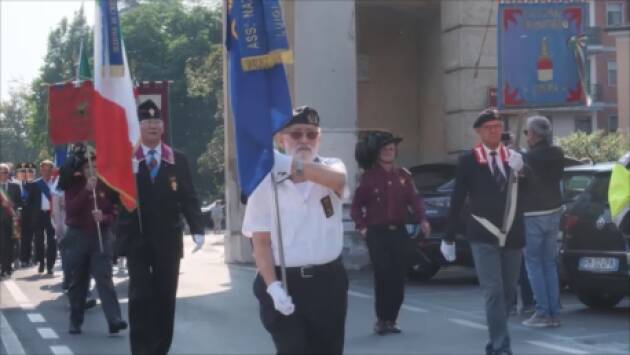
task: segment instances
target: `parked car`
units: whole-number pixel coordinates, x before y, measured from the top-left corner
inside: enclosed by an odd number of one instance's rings
[[[427,217],[431,225],[431,234],[426,236],[419,232],[417,225],[408,225],[408,230],[410,237],[407,259],[409,267],[408,274],[410,278],[419,281],[425,281],[430,279],[447,263],[441,254],[439,249],[441,241],[446,231],[447,218],[450,205],[450,198],[454,185],[454,179],[456,167],[454,163],[434,163],[417,166],[410,169],[413,178],[419,193],[423,198]],[[469,266],[473,266],[472,256],[468,242],[464,237],[465,231],[465,219],[468,212],[464,212],[461,217],[457,232],[457,259],[454,264]]]
[[[456,167],[454,163],[436,163],[416,166],[410,170],[419,192],[423,197],[427,216],[432,228],[431,236],[424,236],[417,232],[417,226],[408,226],[411,238],[408,256],[409,270],[408,274],[410,278],[420,281],[425,281],[430,279],[438,272],[440,268],[449,265],[456,265],[474,267],[474,262],[468,241],[465,237],[465,226],[468,212],[465,206],[460,217],[456,232],[457,257],[455,262],[449,263],[444,259],[439,249],[442,238],[446,231],[446,226],[450,203],[450,197],[454,188],[455,181],[454,179]],[[566,168],[562,186],[563,196],[563,204],[566,206],[570,205],[577,195],[582,192],[589,180],[588,176],[579,175]],[[580,163],[577,160],[565,157],[565,166],[569,167]],[[561,282],[564,283],[565,273],[560,269]],[[560,235],[557,243],[560,243]]]
[[[575,291],[580,301],[591,308],[611,308],[617,305],[625,296],[630,295],[630,238],[624,237],[611,220],[607,196],[612,164],[613,163],[568,167],[564,186],[567,193],[576,195],[563,216],[561,226],[563,234],[560,256],[562,266],[568,283]]]

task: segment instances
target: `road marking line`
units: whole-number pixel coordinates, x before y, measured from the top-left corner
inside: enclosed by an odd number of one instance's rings
[[[24,294],[13,280],[6,280],[4,283],[9,291],[12,295],[15,300],[18,304],[29,304],[30,302],[27,296]]]
[[[401,307],[401,308],[409,311],[423,313],[428,313],[429,311],[423,308],[418,307],[405,304],[404,303]],[[353,296],[359,298],[367,299],[371,299],[374,297],[371,295],[366,293],[350,290],[348,290],[348,295]]]
[[[487,330],[487,326],[485,325],[470,321],[462,319],[456,318],[448,318],[448,320],[459,325],[465,326],[471,328],[481,330]]]
[[[573,348],[557,345],[540,341],[527,341],[527,343],[544,348],[556,351],[579,355],[584,354],[589,354],[589,352]]]
[[[53,353],[53,354],[58,355],[74,355],[74,354],[71,350],[71,349],[64,345],[53,345],[49,347]]]
[[[360,292],[354,291],[349,290],[347,294],[355,297],[367,299],[371,299],[372,297],[371,295]]]
[[[6,354],[17,355],[26,355],[23,347],[17,336],[10,325],[5,317],[3,312],[0,311],[0,338],[2,339],[1,343],[3,344]]]
[[[402,308],[410,311],[422,313],[428,313],[429,311],[425,309],[418,307],[417,307],[404,304],[400,307]]]
[[[45,323],[46,321],[44,317],[39,313],[28,313],[27,316],[28,317],[30,322],[35,323]]]
[[[37,330],[42,338],[45,339],[58,339],[59,337],[53,329],[51,328],[45,327],[47,328],[37,328]]]
[[[29,303],[22,303],[19,305],[21,309],[25,311],[34,310],[35,308],[35,306],[33,304]]]

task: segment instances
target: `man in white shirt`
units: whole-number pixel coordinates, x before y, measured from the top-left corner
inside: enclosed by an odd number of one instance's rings
[[[342,161],[334,158],[325,158],[318,156],[321,134],[318,114],[314,109],[304,106],[294,110],[292,119],[276,136],[276,142],[287,154],[275,153],[275,163],[271,173],[267,175],[249,198],[243,225],[243,234],[252,239],[258,274],[254,282],[254,292],[260,304],[261,321],[273,338],[278,354],[312,353],[317,354],[343,354],[347,301],[348,279],[340,258],[343,245],[342,199],[346,193],[346,170]],[[279,229],[281,234],[287,273],[287,291],[281,284]],[[277,211],[274,190],[274,180],[277,191]]]
[[[48,276],[52,275],[57,253],[57,248],[55,236],[55,230],[52,224],[51,216],[52,196],[56,183],[52,175],[54,165],[52,161],[48,160],[43,160],[40,164],[40,178],[36,179],[30,184],[32,191],[29,195],[30,203],[34,212],[33,220],[34,232],[34,239],[36,254],[36,259],[39,264],[38,272],[43,273],[46,266]]]

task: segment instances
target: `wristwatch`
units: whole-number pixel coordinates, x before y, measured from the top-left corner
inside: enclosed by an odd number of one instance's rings
[[[294,160],[294,166],[295,176],[298,177],[302,177],[304,172],[304,169],[303,162],[299,160]]]

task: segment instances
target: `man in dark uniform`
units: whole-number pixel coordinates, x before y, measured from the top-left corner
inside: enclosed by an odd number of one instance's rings
[[[204,225],[197,196],[193,186],[187,159],[184,155],[161,142],[161,138],[164,131],[159,108],[150,99],[138,107],[141,133],[141,145],[136,152],[134,162],[138,191],[138,209],[130,213],[122,211],[119,222],[119,236],[127,239],[127,253],[130,282],[129,287],[129,313],[131,354],[167,354],[172,342],[175,308],[180,262],[183,255],[183,229],[181,214],[185,217],[198,249],[204,244]]]
[[[17,165],[16,174],[16,179],[19,183],[20,190],[21,194],[22,210],[20,221],[21,229],[20,252],[20,263],[22,267],[26,267],[30,266],[32,261],[33,227],[33,205],[29,203],[29,193],[32,188],[30,184],[32,181],[26,178],[28,177],[27,171],[34,168],[34,164],[24,162]]]
[[[27,185],[29,188],[28,204],[32,214],[31,218],[33,229],[34,240],[36,256],[36,261],[39,263],[38,272],[43,273],[45,267],[48,275],[52,275],[57,253],[57,249],[54,229],[51,218],[52,195],[52,191],[55,187],[56,183],[52,175],[54,164],[49,160],[45,160],[40,163],[40,177]]]
[[[482,141],[474,148],[460,157],[458,163],[454,190],[452,194],[446,234],[440,250],[448,261],[455,261],[455,233],[464,202],[468,199],[471,212],[467,221],[466,236],[470,243],[480,285],[484,289],[485,297],[486,315],[490,340],[486,347],[486,355],[511,355],[511,348],[507,325],[509,309],[513,299],[520,270],[524,240],[523,214],[518,195],[518,179],[510,180],[508,176],[519,172],[524,165],[520,153],[507,149],[501,142],[501,135],[503,124],[497,110],[487,109],[480,113],[473,126]],[[510,204],[506,205],[507,194],[511,195]]]
[[[416,190],[409,170],[395,166],[395,159],[397,155],[397,144],[403,139],[394,136],[388,132],[371,132],[366,141],[373,142],[372,152],[368,152],[368,162],[358,161],[365,170],[353,199],[351,215],[359,232],[365,236],[371,260],[374,268],[375,306],[377,318],[374,329],[377,334],[400,333],[401,331],[396,322],[404,297],[404,284],[406,271],[405,252],[408,236],[404,225],[409,222],[409,211],[412,211],[413,222],[420,224],[424,235],[430,234],[430,226],[424,214],[424,208]]]
[[[9,181],[10,169],[7,164],[0,164],[0,255],[0,277],[10,277],[13,271],[12,266],[14,254],[14,239],[13,230],[14,220],[18,218],[18,209],[21,204],[19,185]]]

